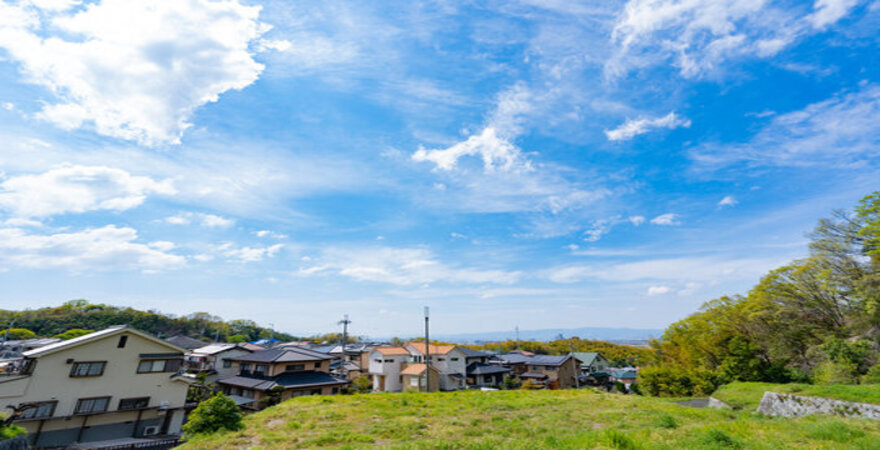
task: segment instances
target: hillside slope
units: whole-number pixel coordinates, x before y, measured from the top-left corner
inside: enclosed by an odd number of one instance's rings
[[[245,430],[194,438],[181,449],[227,449],[250,448],[271,449],[327,447],[361,447],[373,445],[396,448],[741,448],[875,448],[880,440],[880,423],[827,417],[810,417],[793,420],[764,417],[744,411],[694,409],[678,405],[667,399],[597,393],[589,390],[521,391],[383,394],[324,397],[299,397],[247,417]]]

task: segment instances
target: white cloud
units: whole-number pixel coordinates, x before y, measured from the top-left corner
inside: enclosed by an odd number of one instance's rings
[[[331,272],[361,281],[373,281],[398,285],[420,285],[440,282],[453,283],[476,283],[513,284],[523,275],[519,272],[452,267],[441,262],[428,250],[416,248],[366,247],[365,248],[347,249],[336,248],[325,250],[321,258],[314,260],[314,264],[300,269],[299,274],[305,276]]]
[[[637,215],[635,216],[631,216],[627,219],[635,226],[639,226],[643,224],[646,220],[645,216]]]
[[[725,206],[733,206],[738,204],[738,202],[735,198],[735,197],[728,195],[723,198],[718,202],[718,206],[724,207]]]
[[[613,141],[625,141],[637,136],[658,128],[674,129],[680,127],[688,128],[692,122],[675,114],[675,112],[671,112],[665,116],[656,118],[642,118],[634,120],[628,120],[618,127],[612,130],[605,130],[605,134],[608,140]]]
[[[573,283],[591,279],[614,282],[630,282],[642,280],[653,280],[673,283],[686,282],[686,289],[696,290],[703,283],[716,283],[723,280],[757,279],[768,270],[785,263],[785,259],[769,259],[747,258],[742,259],[724,258],[694,257],[696,258],[679,258],[657,259],[599,266],[583,266],[579,265],[558,267],[546,271],[545,276],[552,281],[560,283]]]
[[[678,295],[686,296],[691,295],[697,292],[702,286],[702,284],[693,282],[686,283],[684,288],[678,291]]]
[[[278,233],[268,230],[262,230],[255,232],[255,236],[262,238],[283,239],[287,239],[287,235],[282,234]]]
[[[647,291],[647,295],[650,296],[663,295],[669,293],[672,289],[667,286],[650,286]]]
[[[438,169],[449,171],[455,168],[459,159],[465,156],[478,156],[482,159],[484,170],[488,172],[497,171],[532,171],[531,163],[522,154],[521,150],[511,142],[522,132],[522,116],[532,109],[533,98],[531,91],[522,84],[517,84],[499,95],[495,109],[481,133],[472,135],[463,141],[444,149],[426,149],[421,147],[411,156],[414,161],[429,161],[434,163]]]
[[[258,20],[260,7],[242,5],[236,0],[217,1],[189,0],[158,2],[143,0],[103,0],[81,8],[69,9],[75,2],[41,0],[30,4],[24,2],[15,6],[4,3],[0,10],[9,20],[0,19],[0,45],[19,66],[25,81],[43,86],[50,90],[59,102],[45,105],[39,116],[65,129],[75,129],[89,123],[100,134],[152,145],[178,142],[194,110],[204,104],[217,101],[220,93],[246,88],[259,77],[264,67],[253,59],[252,50],[269,27]]]
[[[173,247],[173,243],[157,242],[146,244],[137,243],[137,231],[131,228],[109,225],[99,228],[91,228],[80,231],[51,234],[35,234],[20,228],[0,228],[0,267],[19,267],[40,269],[59,268],[81,271],[96,269],[103,270],[116,270],[135,269],[147,271],[153,271],[178,267],[185,264],[185,257],[168,253]]]
[[[672,226],[679,225],[682,223],[678,220],[679,216],[677,214],[671,213],[666,213],[651,219],[650,223],[655,225],[668,226]]]
[[[186,212],[165,218],[164,222],[175,225],[187,225],[193,223],[197,223],[204,227],[211,228],[227,228],[235,224],[235,220],[211,214],[203,213]]]
[[[237,247],[232,243],[226,243],[217,247],[217,250],[228,259],[240,262],[258,262],[267,258],[271,258],[277,255],[285,245],[283,244],[277,244],[266,247],[246,247],[248,246]]]
[[[811,104],[800,110],[776,116],[747,143],[723,144],[707,144],[696,147],[690,151],[690,156],[703,166],[709,168],[737,163],[761,164],[784,166],[815,166],[844,167],[866,163],[878,157],[877,149],[880,144],[880,129],[876,125],[880,119],[880,86],[868,85],[859,91],[837,95],[827,100]]]
[[[612,31],[612,43],[616,47],[614,55],[605,63],[606,76],[618,77],[635,68],[664,63],[671,58],[683,77],[699,77],[719,68],[726,60],[748,57],[767,58],[773,56],[803,36],[819,31],[836,22],[850,12],[857,0],[816,0],[812,12],[804,13],[805,8],[786,8],[778,3],[761,0],[629,0]]]
[[[12,215],[20,217],[43,217],[67,213],[80,213],[97,210],[123,211],[139,205],[151,194],[173,195],[176,191],[169,180],[159,182],[148,177],[134,176],[124,170],[101,166],[84,166],[74,165],[58,167],[38,175],[21,175],[9,178],[0,183],[0,209],[7,211]]]

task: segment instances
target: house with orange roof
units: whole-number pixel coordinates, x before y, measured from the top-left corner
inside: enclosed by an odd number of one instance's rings
[[[424,363],[410,363],[401,372],[402,385],[405,390],[417,390],[421,392],[435,392],[440,390],[440,381],[443,376],[433,365],[429,368],[431,376],[426,378],[426,372],[428,368]]]
[[[452,345],[439,345],[431,344],[427,349],[423,342],[409,342],[402,346],[394,346],[376,347],[370,354],[369,372],[373,382],[373,391],[378,392],[398,392],[412,388],[431,391],[441,390],[446,391],[462,389],[466,387],[466,356],[459,347]],[[430,354],[431,377],[425,377],[426,351]],[[426,385],[423,378],[432,378],[430,385]],[[418,382],[413,380],[420,377],[422,381]],[[434,377],[437,382],[435,386]]]

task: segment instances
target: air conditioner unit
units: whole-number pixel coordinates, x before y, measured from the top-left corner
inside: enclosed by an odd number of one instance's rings
[[[159,426],[148,426],[144,428],[143,436],[150,436],[157,435],[159,432]]]

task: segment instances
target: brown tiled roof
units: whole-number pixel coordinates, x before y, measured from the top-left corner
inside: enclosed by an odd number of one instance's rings
[[[430,353],[433,355],[443,354],[447,354],[452,351],[455,347],[455,345],[438,345],[430,344]],[[409,345],[422,354],[425,354],[425,344],[422,342],[410,342],[406,345]]]
[[[402,347],[376,347],[375,350],[379,352],[383,355],[409,355],[409,351]]]
[[[400,372],[401,375],[420,375],[424,372],[426,368],[425,364],[417,363],[408,365],[405,369]]]

